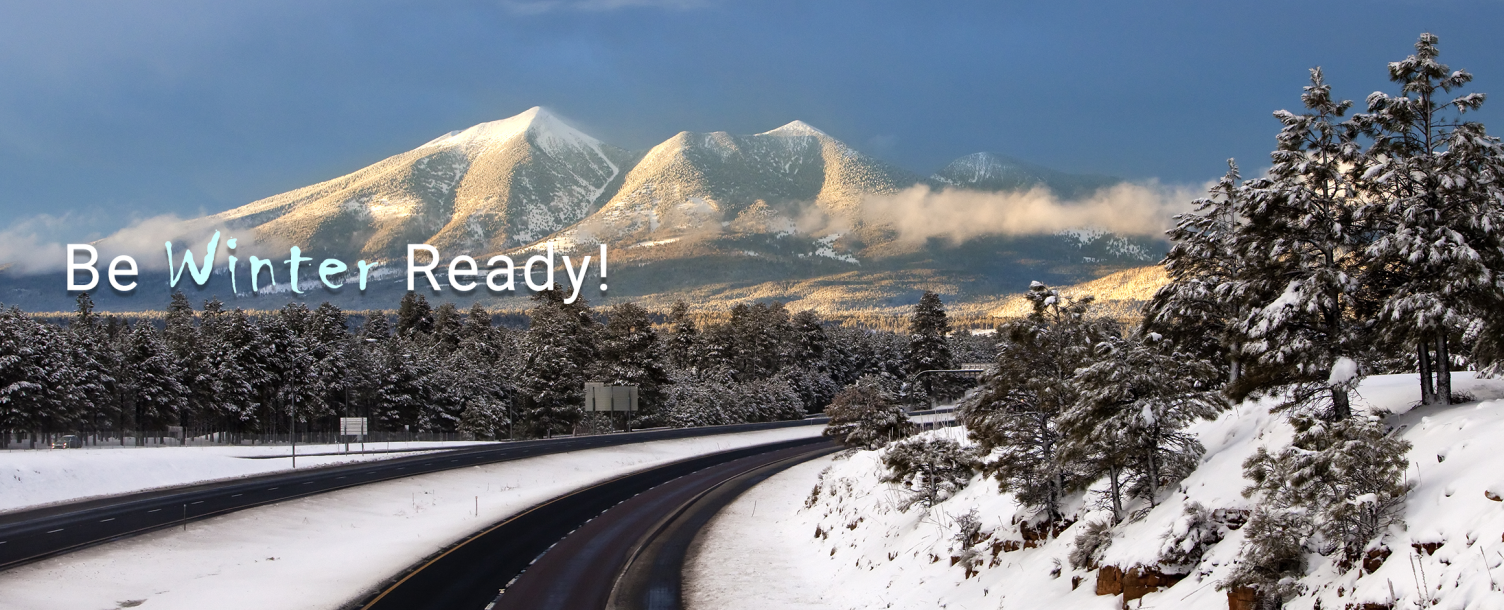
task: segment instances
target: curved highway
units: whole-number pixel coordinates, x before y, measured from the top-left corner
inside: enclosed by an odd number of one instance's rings
[[[0,570],[82,548],[225,513],[349,487],[482,464],[496,463],[548,454],[652,441],[762,430],[825,423],[824,418],[795,421],[647,431],[503,443],[446,450],[398,458],[293,471],[119,496],[0,514]]]
[[[783,468],[839,449],[824,438],[810,438],[750,447],[693,458],[613,479],[546,502],[464,540],[399,576],[363,606],[363,610],[495,610],[516,608],[587,610],[610,608],[679,608],[679,570],[690,540],[711,516],[743,490]]]

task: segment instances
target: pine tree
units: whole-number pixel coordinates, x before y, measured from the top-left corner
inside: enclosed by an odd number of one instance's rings
[[[1124,496],[1141,497],[1156,505],[1162,489],[1192,473],[1205,449],[1184,428],[1198,419],[1214,415],[1221,402],[1208,388],[1217,371],[1211,364],[1174,349],[1170,342],[1155,334],[1107,339],[1097,347],[1096,362],[1075,372],[1075,382],[1081,394],[1080,402],[1061,415],[1059,423],[1063,436],[1059,454],[1067,461],[1090,463],[1098,473],[1108,475],[1110,497],[1116,521],[1123,518]]]
[[[155,329],[148,323],[137,323],[127,336],[122,356],[124,377],[121,383],[126,411],[131,414],[137,431],[136,441],[139,446],[145,444],[144,432],[163,430],[165,426],[175,421],[178,415],[187,405],[187,390],[181,383],[171,352]]]
[[[379,372],[374,383],[375,397],[375,417],[384,429],[395,431],[417,429],[427,393],[423,356],[410,337],[398,336],[376,344],[375,352]]]
[[[362,339],[369,340],[380,341],[389,338],[392,334],[389,320],[385,311],[377,310],[368,313],[363,324],[359,335]]]
[[[1275,510],[1298,510],[1322,535],[1323,548],[1313,549],[1324,554],[1339,553],[1348,564],[1358,560],[1370,542],[1390,526],[1401,522],[1404,498],[1409,489],[1404,477],[1409,465],[1406,455],[1411,444],[1388,434],[1378,416],[1364,415],[1331,422],[1300,416],[1291,419],[1297,433],[1290,446],[1272,454],[1262,447],[1243,463],[1244,474],[1252,483],[1244,492],[1245,496],[1259,495],[1261,504]]]
[[[880,481],[898,484],[909,490],[909,495],[899,505],[900,511],[906,511],[916,504],[928,509],[950,497],[965,487],[976,473],[978,463],[975,452],[950,439],[920,436],[895,443],[883,456],[883,464],[888,470]]]
[[[1248,522],[1242,527],[1245,541],[1231,573],[1218,583],[1218,588],[1227,589],[1243,587],[1253,589],[1258,596],[1258,610],[1278,610],[1288,600],[1304,592],[1305,588],[1299,581],[1307,570],[1306,551],[1301,542],[1310,536],[1311,528],[1308,518],[1299,512],[1286,509],[1273,509],[1260,506],[1255,508]]]
[[[931,370],[947,370],[955,368],[947,339],[950,329],[945,309],[938,295],[925,290],[909,319],[908,374],[924,387],[924,394],[932,399],[942,398],[951,394],[954,386],[953,380],[946,378],[936,378],[934,373],[921,379],[916,378],[920,372]]]
[[[214,325],[215,331],[210,335],[205,351],[207,355],[205,366],[210,372],[213,397],[212,410],[225,424],[228,432],[237,433],[258,429],[260,423],[257,414],[261,406],[260,399],[269,383],[267,365],[258,347],[261,343],[257,325],[242,309],[237,309],[226,314]]]
[[[1248,270],[1235,248],[1236,237],[1243,228],[1239,212],[1246,208],[1247,194],[1236,164],[1228,159],[1229,170],[1210,191],[1210,197],[1194,200],[1194,212],[1177,215],[1175,227],[1167,233],[1174,245],[1162,263],[1169,281],[1157,291],[1145,308],[1145,325],[1148,330],[1160,333],[1204,358],[1221,357],[1226,363],[1228,385],[1236,388],[1243,372],[1242,334],[1237,325],[1246,318],[1252,295],[1238,293],[1239,280]]]
[[[890,395],[871,385],[855,385],[840,392],[824,411],[830,420],[822,435],[848,447],[869,450],[876,450],[913,433],[914,427],[901,406]]]
[[[526,361],[518,387],[523,411],[534,432],[546,437],[571,428],[582,417],[583,391],[587,370],[596,362],[598,327],[584,299],[565,305],[562,291],[556,289],[537,293],[532,297],[536,305],[530,313],[531,324],[523,341],[522,349]]]
[[[38,430],[41,423],[41,414],[48,409],[48,375],[42,361],[46,346],[40,342],[40,326],[15,307],[8,310],[0,310],[0,430]]]
[[[1364,158],[1363,185],[1372,202],[1364,210],[1379,235],[1366,252],[1398,279],[1387,290],[1377,314],[1392,337],[1414,346],[1420,368],[1423,403],[1451,403],[1452,341],[1464,328],[1480,326],[1484,317],[1504,304],[1504,238],[1504,187],[1499,180],[1504,171],[1504,147],[1478,123],[1463,121],[1464,114],[1482,107],[1484,94],[1470,93],[1447,100],[1443,97],[1467,85],[1473,76],[1439,63],[1438,37],[1429,33],[1420,35],[1415,54],[1388,65],[1390,79],[1402,88],[1396,97],[1377,92],[1368,97],[1368,113],[1355,119],[1375,141]]]
[[[1327,418],[1342,419],[1350,414],[1349,394],[1359,378],[1360,366],[1352,366],[1363,356],[1364,324],[1355,318],[1354,294],[1360,290],[1358,278],[1365,263],[1365,231],[1355,216],[1359,202],[1350,171],[1358,155],[1354,125],[1339,122],[1352,103],[1334,100],[1319,68],[1311,70],[1311,83],[1301,97],[1308,112],[1301,115],[1282,110],[1274,115],[1283,123],[1268,178],[1250,181],[1244,207],[1238,215],[1247,219],[1236,241],[1237,252],[1253,266],[1233,289],[1233,295],[1278,295],[1274,300],[1257,302],[1241,325],[1243,352],[1263,365],[1280,369],[1294,384],[1290,404],[1325,409]]]
[[[436,309],[433,333],[437,341],[437,347],[446,354],[458,348],[462,331],[462,322],[456,307],[453,303],[443,303]]]
[[[1061,520],[1061,502],[1066,493],[1087,483],[1083,465],[1063,460],[1059,449],[1063,437],[1057,420],[1064,411],[1079,403],[1081,395],[1074,371],[1091,364],[1096,344],[1114,335],[1110,322],[1086,318],[1092,298],[1071,299],[1036,281],[1026,295],[1034,307],[1029,317],[1000,327],[998,367],[983,376],[979,392],[960,405],[959,417],[988,459],[983,469],[997,480],[1002,491],[1014,493],[1021,503],[1041,510],[1052,523]]]
[[[601,336],[599,366],[596,379],[614,385],[634,385],[638,387],[640,408],[644,415],[651,415],[662,402],[664,386],[671,381],[659,360],[660,351],[657,334],[646,309],[629,302],[623,302],[611,308]]]
[[[688,305],[681,300],[674,303],[669,315],[672,333],[666,347],[670,365],[681,370],[698,370],[702,362],[700,333],[693,319],[689,314]]]
[[[463,339],[479,340],[485,340],[490,334],[493,327],[492,319],[490,314],[481,303],[475,302],[467,313],[461,334]]]
[[[426,334],[432,332],[434,320],[432,309],[424,296],[413,292],[407,292],[402,298],[397,313],[397,319],[396,334],[404,336],[417,332]]]

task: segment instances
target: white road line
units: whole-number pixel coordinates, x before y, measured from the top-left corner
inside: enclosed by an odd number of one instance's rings
[[[107,522],[115,520],[115,518],[109,518],[107,519],[105,519],[98,522],[102,523]]]
[[[66,528],[60,528],[58,529],[46,532],[48,534],[59,532],[64,530]]]

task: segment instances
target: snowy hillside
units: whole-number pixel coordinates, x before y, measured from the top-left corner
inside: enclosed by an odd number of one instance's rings
[[[242,447],[126,447],[102,446],[65,450],[12,450],[0,452],[0,513],[44,505],[170,487],[230,479],[291,470],[290,446]],[[423,453],[423,449],[443,450],[488,443],[484,442],[383,442],[368,444],[367,449],[392,453],[360,453],[361,443],[352,447],[355,453],[336,455],[344,450],[345,445],[299,445],[300,467],[305,469],[338,464],[406,457]]]
[[[1099,508],[1098,490],[1073,496],[1067,512],[1074,523],[1050,539],[1028,528],[1018,504],[981,477],[932,509],[896,510],[902,492],[878,480],[884,471],[878,451],[820,460],[782,473],[742,497],[702,534],[698,554],[688,568],[691,608],[1102,608],[1122,608],[1125,588],[1145,608],[1227,608],[1229,595],[1214,584],[1229,574],[1243,538],[1242,525],[1253,502],[1243,496],[1242,462],[1262,446],[1274,451],[1289,443],[1293,433],[1284,415],[1270,414],[1267,404],[1249,402],[1190,428],[1207,449],[1198,468],[1156,507],[1129,506],[1133,518],[1114,529],[1097,570],[1073,569],[1070,558],[1077,535],[1109,514]],[[1470,374],[1458,373],[1456,389],[1482,401],[1451,406],[1414,408],[1419,399],[1415,375],[1369,377],[1360,387],[1358,404],[1386,413],[1397,434],[1412,444],[1404,528],[1389,531],[1361,565],[1342,566],[1332,557],[1310,554],[1304,593],[1286,608],[1504,608],[1500,566],[1504,559],[1504,458],[1492,444],[1504,431],[1504,380],[1473,380]],[[1180,572],[1159,564],[1165,548],[1199,533],[1208,545],[1199,562]],[[735,594],[754,585],[763,593],[756,600]],[[959,437],[960,428],[927,433]],[[780,562],[758,561],[757,557],[780,557]]]

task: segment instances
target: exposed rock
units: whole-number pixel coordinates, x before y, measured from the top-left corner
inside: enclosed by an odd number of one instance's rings
[[[1229,610],[1257,610],[1259,603],[1259,595],[1255,589],[1248,587],[1235,587],[1227,590],[1226,594],[1227,596]]]
[[[1392,555],[1392,551],[1386,546],[1382,546],[1368,551],[1364,555],[1362,566],[1364,572],[1372,574]]]

